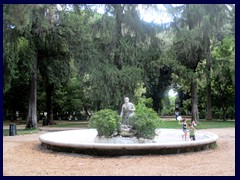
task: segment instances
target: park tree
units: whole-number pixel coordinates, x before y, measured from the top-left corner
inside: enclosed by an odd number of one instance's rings
[[[164,97],[165,91],[168,90],[168,89],[171,84],[171,76],[173,71],[172,64],[172,60],[170,55],[168,51],[164,51],[163,49],[164,45],[162,40],[156,37],[155,40],[152,40],[151,43],[148,48],[143,51],[144,55],[143,56],[144,62],[143,60],[144,78],[144,84],[146,88],[146,92],[145,94],[147,98],[152,98],[153,102],[153,109],[157,112],[161,111],[163,107],[161,101]]]
[[[29,97],[28,114],[26,128],[37,128],[37,78],[38,70],[39,68],[46,86],[47,102],[47,109],[49,109],[49,117],[51,117],[51,98],[54,85],[53,80],[57,81],[52,77],[58,77],[58,79],[67,77],[66,75],[67,71],[61,71],[61,69],[67,69],[67,64],[63,61],[70,58],[69,53],[67,47],[62,38],[61,31],[57,26],[59,21],[59,17],[56,13],[56,5],[5,5],[4,22],[5,20],[6,27],[10,26],[15,28],[17,32],[17,37],[21,37],[25,38],[28,46],[28,48],[25,52],[26,62],[25,64],[29,63],[30,80],[29,83],[30,88],[29,93]],[[7,59],[6,62],[10,62]]]
[[[18,59],[17,52],[17,34],[16,29],[5,21],[4,23],[3,30],[4,34],[3,43],[4,44],[3,49],[3,61],[4,85],[4,92],[6,92],[11,86],[11,80],[17,76],[17,63]],[[6,11],[6,7],[4,5],[4,12]]]
[[[119,5],[114,7],[116,14],[115,22],[117,28],[121,23],[122,29],[122,36],[119,42],[126,42],[130,45],[132,44],[132,48],[131,46],[123,46],[121,52],[128,51],[130,54],[121,60],[122,64],[127,63],[133,65],[132,63],[135,62],[135,64],[143,70],[142,74],[143,78],[144,86],[146,87],[146,91],[145,96],[153,99],[153,108],[157,113],[161,108],[161,100],[163,97],[164,92],[170,83],[171,70],[170,63],[166,63],[166,56],[163,55],[163,49],[164,43],[158,35],[163,29],[161,26],[153,23],[147,23],[140,20],[138,11],[137,10],[138,6],[134,5]],[[141,5],[146,9],[155,10],[155,5]],[[123,14],[118,15],[120,7],[122,7]],[[123,17],[118,19],[119,16]],[[116,59],[116,53],[115,55],[115,61]],[[131,44],[128,43],[131,42]]]
[[[228,112],[232,110],[232,119],[235,113],[235,74],[235,45],[234,41],[235,41],[233,36],[227,36],[215,47],[212,53],[213,55],[214,61],[213,65],[214,69],[218,69],[217,70],[213,72],[213,93],[214,105],[216,108],[224,121],[227,119]]]
[[[46,97],[45,108],[47,112],[47,124],[49,125],[53,124],[53,99],[54,89],[67,83],[70,77],[70,58],[71,60],[69,44],[67,39],[70,35],[70,30],[67,29],[69,26],[64,18],[65,18],[64,12],[58,10],[56,5],[47,5],[45,8],[46,23],[50,26],[48,31],[43,31],[37,42],[39,63],[38,62],[39,67],[38,67],[43,80],[45,89]]]
[[[206,118],[207,120],[211,120],[212,119],[211,98],[211,92],[212,94],[211,87],[211,71],[212,67],[211,52],[211,47],[215,46],[212,42],[218,37],[223,35],[223,30],[226,29],[226,22],[228,22],[227,16],[228,16],[230,10],[229,9],[227,5],[221,4],[205,4],[203,5],[198,5],[198,7],[202,9],[202,21],[200,25],[203,34],[202,36],[202,40],[203,40],[202,44],[204,51],[204,57],[206,60],[206,97],[207,106],[206,110],[207,110],[206,114]]]
[[[15,75],[12,79],[8,90],[5,91],[4,98],[5,106],[4,106],[6,111],[10,109],[11,110],[11,114],[15,114],[16,111],[25,112],[26,112],[27,108],[26,109],[27,104],[28,94],[27,94],[29,90],[28,85],[29,87],[29,78],[31,77],[31,73],[32,61],[33,53],[31,49],[30,48],[29,41],[25,38],[20,36],[17,40],[16,44],[17,44],[16,50],[15,52],[18,59],[12,63],[16,63],[16,68]],[[7,56],[6,63],[8,62],[8,58]],[[4,74],[5,77],[8,74]]]
[[[176,54],[177,60],[180,60],[181,64],[188,68],[192,73],[191,77],[195,77],[189,79],[192,83],[191,87],[192,105],[193,120],[197,120],[198,113],[197,106],[197,93],[196,89],[197,85],[197,81],[196,69],[201,61],[205,59],[206,61],[205,68],[206,66],[206,101],[207,109],[206,119],[212,119],[211,110],[211,66],[212,62],[211,57],[211,50],[214,46],[214,42],[220,37],[224,37],[226,34],[226,29],[224,32],[221,27],[226,27],[227,16],[229,13],[229,9],[227,5],[193,5],[181,5],[174,8],[168,7],[171,11],[175,19],[172,25],[173,29],[175,29],[176,35],[174,46],[175,47],[174,51]],[[177,50],[181,49],[182,47],[182,51],[177,52]]]
[[[54,111],[59,113],[60,114],[64,114],[65,116],[68,111],[67,115],[78,113],[78,114],[82,111],[86,112],[85,113],[85,117],[90,117],[90,115],[89,108],[93,109],[87,93],[88,92],[87,85],[86,86],[83,78],[82,80],[78,74],[78,69],[75,65],[73,60],[71,60],[70,65],[70,77],[68,82],[63,86],[58,86],[56,87],[53,95],[53,99]]]
[[[76,58],[79,68],[80,67],[79,71],[83,79],[88,79],[89,89],[92,98],[97,110],[106,107],[118,108],[124,96],[129,96],[130,98],[134,98],[134,90],[141,84],[142,78],[141,51],[143,47],[148,46],[147,38],[152,31],[151,28],[148,28],[149,25],[140,20],[136,5],[127,5],[117,4],[115,5],[105,5],[106,12],[103,14],[95,14],[89,22],[90,30],[87,30],[85,36],[81,39],[86,42],[88,42],[81,45],[83,50],[84,49],[88,51],[83,51],[84,54],[80,55]]]
[[[177,60],[182,66],[186,68],[185,71],[178,70],[179,75],[186,76],[188,77],[190,83],[192,106],[192,120],[199,121],[198,108],[197,82],[196,75],[196,70],[198,63],[202,60],[203,56],[202,57],[203,50],[201,44],[201,39],[199,35],[200,31],[199,24],[201,20],[202,15],[200,10],[197,5],[192,5],[188,4],[186,5],[182,5],[174,8],[170,7],[175,11],[173,11],[174,21],[172,25],[176,32],[173,44],[173,51],[175,54]]]
[[[8,5],[4,5],[4,27],[10,27],[15,29],[16,34],[15,38],[22,37],[24,37],[27,41],[30,48],[29,49],[29,54],[31,54],[29,62],[31,67],[29,70],[30,74],[29,83],[30,85],[28,105],[28,114],[26,128],[37,128],[37,96],[36,98],[37,92],[37,58],[35,49],[35,45],[34,41],[37,40],[33,38],[34,33],[35,34],[39,34],[34,30],[37,30],[37,27],[35,25],[37,20],[34,18],[38,10],[41,9],[41,5],[20,5],[6,4]],[[12,61],[11,60],[10,56],[7,56],[4,63],[8,64]],[[16,41],[9,41],[7,42],[7,38],[5,42],[6,43],[11,43],[14,46],[17,46]],[[17,54],[16,50],[15,53]]]

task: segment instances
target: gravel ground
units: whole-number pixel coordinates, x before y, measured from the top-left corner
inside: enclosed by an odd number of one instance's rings
[[[37,134],[17,136],[9,136],[3,137],[3,175],[6,176],[193,176],[235,176],[235,128],[227,128],[223,129],[218,129],[198,130],[201,131],[207,131],[219,135],[219,138],[217,142],[218,148],[214,149],[191,153],[172,155],[157,155],[135,156],[107,157],[95,157],[84,155],[69,153],[54,152],[41,147],[40,141],[38,139],[43,132]]]

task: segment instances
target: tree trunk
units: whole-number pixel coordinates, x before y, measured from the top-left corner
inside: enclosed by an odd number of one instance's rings
[[[223,121],[226,121],[226,113],[227,109],[225,107],[221,108],[223,109]]]
[[[207,102],[207,112],[206,119],[208,120],[212,120],[212,115],[211,98],[211,82],[210,78],[211,66],[210,47],[210,42],[209,38],[206,38],[205,41],[206,41],[205,48],[206,65],[206,81],[207,85],[206,86]]]
[[[196,121],[194,122],[198,123],[199,119],[198,107],[198,103],[197,88],[197,83],[196,79],[193,79],[191,85],[191,94],[192,98],[191,96],[192,106],[192,121]]]
[[[159,97],[157,96],[159,95],[156,95],[152,97],[153,101],[152,105],[153,103],[153,107],[154,111],[158,113],[161,105],[160,102],[161,102],[161,98]]]
[[[85,105],[83,105],[83,108],[85,112],[87,119],[91,117],[91,115],[88,111],[88,107]]]
[[[97,111],[100,111],[101,109],[101,100],[98,100],[96,105]]]
[[[122,35],[122,20],[121,16],[123,9],[120,4],[116,4],[114,5],[113,5],[115,12],[116,29],[116,34],[115,39],[116,37],[115,41],[116,45],[115,49],[116,49],[114,56],[114,63],[120,71],[122,68],[121,57],[120,53],[121,55],[121,46],[120,42]]]
[[[37,128],[37,58],[35,58],[33,67],[33,71],[34,71],[30,80],[30,84],[29,82],[30,88],[29,95],[28,112],[26,128]]]
[[[47,123],[48,125],[52,125],[54,124],[53,117],[52,98],[54,88],[54,84],[52,83],[46,83],[46,102],[47,118]]]

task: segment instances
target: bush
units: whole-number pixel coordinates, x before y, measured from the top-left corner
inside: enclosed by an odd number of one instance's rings
[[[199,113],[199,119],[205,119],[206,117],[206,111],[204,110],[200,110]]]
[[[138,104],[136,107],[136,111],[134,115],[130,119],[130,123],[137,132],[137,136],[139,137],[148,138],[153,138],[155,134],[155,129],[159,127],[160,125],[160,118],[159,118],[157,113],[152,109],[147,107],[143,104]]]
[[[105,109],[97,112],[91,117],[90,122],[90,126],[97,129],[99,137],[105,135],[103,136],[110,137],[117,129],[119,132],[119,123],[118,123],[121,118],[115,111],[109,109]]]
[[[235,108],[233,107],[229,107],[227,111],[227,115],[228,119],[235,119]]]
[[[153,100],[151,98],[141,97],[139,98],[138,99],[137,104],[144,104],[146,107],[151,108],[153,103]]]

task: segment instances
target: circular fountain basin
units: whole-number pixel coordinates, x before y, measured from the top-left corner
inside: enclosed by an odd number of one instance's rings
[[[156,136],[152,140],[147,139],[132,137],[115,137],[111,138],[97,137],[97,129],[84,129],[82,130],[74,130],[55,132],[47,133],[40,136],[39,139],[44,147],[52,150],[66,152],[70,152],[84,154],[102,156],[100,155],[107,156],[134,155],[153,154],[175,154],[189,152],[193,152],[207,149],[215,147],[218,137],[216,134],[205,132],[196,132],[196,141],[191,141],[188,136],[186,142],[182,137],[183,133],[182,130],[170,129],[156,129]]]

